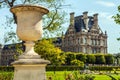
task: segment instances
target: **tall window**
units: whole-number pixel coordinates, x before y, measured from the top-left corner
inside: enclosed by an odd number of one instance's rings
[[[86,48],[84,46],[83,51],[85,54],[86,52]]]
[[[97,53],[97,49],[96,48],[92,48],[92,53]]]
[[[100,45],[100,38],[98,41],[98,45]]]
[[[95,45],[97,45],[97,40],[95,38]]]
[[[85,38],[83,38],[83,42],[84,44],[87,43],[87,39]]]
[[[83,43],[83,38],[81,38],[81,43]]]
[[[78,44],[80,44],[80,39],[78,37]]]

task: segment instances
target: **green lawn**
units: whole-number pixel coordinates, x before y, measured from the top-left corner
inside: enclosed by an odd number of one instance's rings
[[[119,79],[120,80],[120,74],[118,75],[113,74],[112,77],[113,77],[118,80]]]
[[[55,74],[54,71],[48,71],[46,72],[47,80],[50,80],[50,79],[48,79],[50,77],[52,78],[52,80],[65,80],[68,77],[69,74],[72,74],[72,76],[74,76],[75,79],[74,80],[78,80],[78,79],[76,79],[75,77],[81,77],[81,76],[84,77],[86,74],[80,74],[78,71],[55,71]],[[95,76],[95,79],[94,80],[113,80],[108,76],[104,74],[99,75],[99,74],[87,74],[90,78],[91,76]],[[0,72],[0,80],[10,80],[10,78],[12,78],[13,75],[13,72]],[[120,80],[120,74],[117,75],[116,74],[113,74],[111,76],[114,77],[116,80]],[[80,79],[80,80],[83,80],[83,79]],[[7,79],[7,78],[9,78]],[[4,76],[4,77],[3,76]],[[12,79],[11,80],[12,80]]]
[[[65,80],[66,76],[69,74],[73,74],[74,76],[74,72],[72,71],[57,71],[56,70],[55,75],[53,71],[47,71],[46,76],[47,74],[47,78],[50,77],[52,77],[52,80]],[[88,74],[86,75],[94,76],[95,76],[95,79],[93,80],[110,80],[112,79],[108,76],[104,74],[98,75],[100,74],[90,74],[92,75]],[[112,74],[112,76],[118,80],[120,78],[120,74],[118,75]],[[80,76],[86,76],[83,74],[81,74],[77,73],[78,78]]]
[[[94,74],[95,78],[94,80],[111,80],[111,78],[109,76],[105,75],[95,75]]]
[[[47,78],[52,77],[53,80],[65,80],[66,76],[71,73],[73,72],[71,71],[55,71],[55,74],[54,71],[47,71],[46,74]]]

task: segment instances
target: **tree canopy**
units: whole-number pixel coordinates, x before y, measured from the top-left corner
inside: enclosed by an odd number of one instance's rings
[[[63,33],[61,31],[63,27],[62,28],[62,24],[64,24],[66,20],[65,21],[65,16],[66,14],[64,10],[63,9],[64,6],[67,6],[62,4],[64,3],[64,0],[0,0],[0,8],[10,8],[14,6],[14,5],[23,4],[33,4],[40,5],[44,6],[50,10],[50,11],[47,15],[43,17],[43,26],[44,34],[42,34],[46,37],[49,37],[55,35],[59,35],[57,34]],[[7,28],[9,27],[7,26],[14,27],[10,24],[17,23],[16,17],[15,14],[12,14],[12,16],[5,16],[7,17],[6,20],[6,24],[4,26],[6,25],[6,29]],[[8,40],[13,40],[13,38],[16,38],[14,33],[16,32],[9,30],[9,32],[5,33],[8,35],[5,35],[5,42],[10,41]]]
[[[118,13],[117,14],[113,16],[114,20],[117,24],[120,24],[120,4],[118,7]]]
[[[46,40],[44,39],[41,41],[36,42],[35,49],[36,52],[40,55],[41,55],[41,57],[51,61],[51,64],[56,65],[64,64],[65,56],[62,52],[61,49],[58,48],[54,46],[54,45],[51,40]]]

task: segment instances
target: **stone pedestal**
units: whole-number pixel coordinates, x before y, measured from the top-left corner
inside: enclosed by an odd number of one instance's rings
[[[14,80],[46,80],[46,76],[44,75],[46,75],[45,68],[46,64],[16,64],[12,66],[16,67],[15,68],[14,73]]]
[[[13,65],[15,69],[14,70],[14,79],[12,80],[46,80],[46,68],[45,68],[47,64],[51,63],[47,60],[41,59],[18,59],[18,60],[12,63],[12,65]]]

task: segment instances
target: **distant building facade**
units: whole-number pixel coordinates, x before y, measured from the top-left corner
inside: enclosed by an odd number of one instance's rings
[[[19,50],[24,50],[24,46],[23,48],[22,43],[18,43],[14,44],[11,44],[5,45],[2,47],[0,47],[0,66],[7,66],[11,65],[11,61],[12,63],[16,58],[17,57],[19,56]]]
[[[63,38],[62,39],[62,43],[60,44],[59,45],[63,51],[68,52],[66,51],[77,52],[90,53],[107,53],[107,35],[106,31],[103,33],[98,24],[98,14],[94,14],[93,16],[88,16],[88,12],[83,12],[83,15],[78,16],[74,17],[74,13],[70,13],[70,24],[67,31],[66,32]]]
[[[88,16],[88,12],[83,12],[83,15],[78,16],[74,17],[74,13],[70,13],[70,24],[67,31],[66,31],[65,35],[62,35],[62,38],[59,38],[54,42],[56,46],[60,47],[63,51],[68,52],[81,52],[89,54],[90,53],[102,53],[106,54],[107,52],[107,35],[106,30],[103,34],[103,32],[100,28],[98,24],[98,14],[94,14],[93,16]],[[0,46],[0,65],[4,66],[11,65],[9,64],[15,60],[15,56],[17,57],[19,54],[17,50],[18,50],[18,48],[24,51],[25,49],[25,47],[23,45],[24,41],[23,43],[12,44],[8,45]]]

